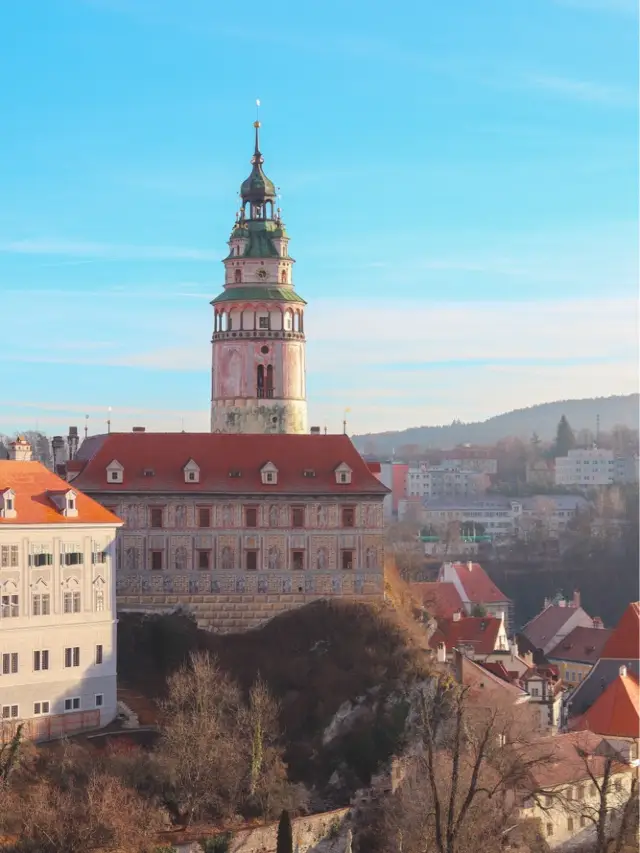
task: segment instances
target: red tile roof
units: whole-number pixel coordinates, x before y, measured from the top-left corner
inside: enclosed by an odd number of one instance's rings
[[[471,563],[471,567],[466,563],[454,563],[454,568],[467,595],[469,601],[477,604],[509,602],[508,598],[491,579],[479,563]]]
[[[595,753],[602,743],[602,737],[587,731],[558,734],[550,737],[542,738],[520,747],[518,751],[530,765],[529,770],[532,785],[535,790],[547,790],[560,786],[589,779],[591,772],[596,779],[603,776],[606,758]]]
[[[0,526],[15,525],[100,524],[121,525],[121,520],[98,503],[50,471],[39,462],[0,461],[0,492],[10,488],[15,494],[15,505],[16,515],[13,519],[0,517]],[[76,494],[76,502],[77,516],[66,517],[54,501],[54,497],[65,494],[71,490]]]
[[[475,702],[486,691],[495,695],[497,690],[502,695],[510,696],[514,702],[526,696],[525,691],[517,684],[502,679],[487,668],[485,664],[481,664],[462,655],[460,659],[460,683],[470,688]]]
[[[373,461],[367,461],[367,466],[371,472],[375,475],[381,475],[381,463]]]
[[[467,645],[472,646],[476,654],[489,654],[496,649],[501,620],[490,616],[485,617],[462,617],[458,620],[451,618],[437,619],[438,627],[432,636],[430,642],[430,647],[435,650],[439,642],[444,642],[448,650]]]
[[[634,675],[622,674],[612,681],[590,708],[582,715],[572,722],[571,728],[575,730],[588,730],[604,736],[612,736],[626,738],[640,738],[640,686]]]
[[[546,655],[548,659],[589,664],[595,664],[601,656],[602,650],[609,638],[614,632],[610,629],[579,626],[575,628],[552,649]]]
[[[602,651],[601,658],[624,660],[638,660],[640,656],[640,602],[634,602],[629,604],[610,638]]]
[[[241,435],[201,433],[114,433],[91,437],[81,445],[77,458],[87,463],[72,483],[92,492],[140,492],[174,491],[200,493],[327,494],[335,495],[350,494],[386,495],[389,491],[371,472],[347,435]],[[106,468],[115,459],[123,466],[123,483],[107,482]],[[278,470],[277,485],[262,484],[261,469],[267,462],[272,462]],[[335,468],[344,461],[352,470],[351,484],[336,484]],[[191,458],[199,467],[199,482],[185,482],[184,466]],[[229,475],[233,471],[240,471],[240,476]],[[145,470],[154,472],[145,476]]]
[[[571,617],[575,615],[577,610],[582,610],[571,605],[563,606],[555,604],[549,604],[535,617],[522,627],[522,633],[529,641],[535,649],[543,649],[554,637]],[[586,619],[590,618],[583,610]]]
[[[412,590],[418,599],[419,598],[429,614],[437,618],[445,618],[452,617],[454,613],[463,610],[463,602],[454,584],[449,582],[420,582],[410,584]]]

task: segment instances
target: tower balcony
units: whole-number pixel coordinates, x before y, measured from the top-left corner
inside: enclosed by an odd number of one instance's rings
[[[291,331],[259,329],[253,330],[231,330],[214,332],[212,338],[212,342],[227,340],[250,339],[258,341],[263,340],[277,340],[304,341],[305,337],[304,333]]]

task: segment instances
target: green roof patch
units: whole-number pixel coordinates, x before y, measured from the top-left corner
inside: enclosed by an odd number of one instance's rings
[[[285,287],[243,286],[233,286],[228,288],[212,300],[211,304],[216,304],[235,301],[259,301],[284,302],[306,304],[306,301],[291,288]]]

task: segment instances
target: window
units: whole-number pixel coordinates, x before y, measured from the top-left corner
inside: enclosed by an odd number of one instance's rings
[[[622,790],[622,785],[621,780],[617,779],[614,782],[614,789],[616,793],[620,793]]]
[[[2,675],[15,674],[18,672],[18,653],[4,653],[2,656]]]
[[[2,719],[17,718],[19,715],[19,710],[18,705],[7,705],[2,707]]]
[[[67,712],[80,709],[80,697],[75,697],[73,698],[65,699],[64,705],[64,709],[66,713]]]
[[[296,528],[304,528],[304,507],[292,507],[292,526]]]
[[[65,614],[74,613],[79,613],[81,610],[81,593],[78,591],[68,592],[64,592],[63,601],[63,611]]]
[[[292,552],[292,564],[294,570],[304,570],[304,551],[300,550],[296,550]]]
[[[103,706],[103,694],[96,694],[95,697],[95,708],[99,708]]]
[[[36,650],[33,654],[33,667],[34,671],[44,671],[49,669],[49,650]]]
[[[107,552],[103,550],[93,550],[92,553],[92,564],[94,565],[99,564],[103,564],[107,562]]]
[[[163,568],[163,551],[159,550],[153,550],[150,552],[151,562],[151,570],[156,571],[161,571]]]
[[[273,483],[276,481],[275,478],[276,476],[274,472],[265,472],[265,482],[268,483]]]
[[[1,606],[0,610],[2,618],[14,618],[19,616],[19,595],[1,595]]]
[[[246,571],[256,571],[257,569],[258,552],[255,550],[251,550],[246,552]]]
[[[343,550],[341,553],[341,566],[343,570],[349,570],[353,569],[353,558],[354,552],[350,550]]]
[[[596,796],[597,790],[595,783],[592,783],[590,787],[590,795],[592,798]]]
[[[3,568],[10,567],[17,567],[19,562],[19,545],[3,545],[0,550],[0,564]]]
[[[199,507],[198,510],[198,528],[209,528],[211,525],[211,509],[208,507]]]
[[[587,820],[585,816],[583,814],[580,818],[580,826],[581,828],[585,828],[587,823]]]
[[[576,789],[576,799],[581,802],[584,798],[584,786],[578,786]]]
[[[69,550],[61,554],[61,564],[68,566],[73,565],[80,565],[84,564],[84,554],[79,550],[79,546],[75,545],[67,546],[77,550]]]
[[[53,554],[41,552],[42,553],[34,553],[29,556],[29,565],[33,567],[39,567],[53,564]]]
[[[50,593],[35,593],[32,598],[32,614],[35,616],[46,615],[50,615]]]
[[[197,482],[196,472],[194,471],[190,471],[188,472],[187,473],[187,480],[190,482]]]
[[[551,823],[547,823],[546,828],[546,835],[548,836],[552,836],[553,834],[553,824]]]
[[[153,528],[163,528],[163,510],[160,506],[155,508],[152,508],[150,514],[151,518],[151,522],[150,526]]]
[[[234,282],[237,283],[241,283],[242,281],[242,273],[241,269],[236,268],[234,271]]]
[[[211,567],[211,550],[197,550],[197,564],[199,570],[208,571]]]
[[[40,702],[35,702],[34,705],[34,711],[33,709],[34,716],[44,715],[50,713],[50,705],[49,701],[44,701]]]
[[[552,804],[552,798],[550,795],[546,795],[545,798],[545,806],[548,808],[550,808]]]
[[[64,664],[65,668],[78,667],[80,664],[80,647],[66,647],[64,651]]]
[[[572,819],[571,817],[567,819],[567,828],[568,832],[573,832],[574,828],[574,824],[573,817]]]
[[[269,317],[267,316],[262,316],[260,317],[259,318],[259,324],[258,328],[262,330],[268,330],[269,328]]]
[[[95,661],[96,665],[101,665],[103,662],[103,644],[97,644],[96,646]]]
[[[570,786],[567,790],[566,795],[568,801],[572,801],[573,799],[573,790]]]
[[[116,482],[119,480],[119,472],[115,471],[111,471],[110,474],[110,480]]]
[[[539,688],[537,687],[532,687],[530,690],[530,695],[533,697],[538,697],[539,695]]]
[[[342,507],[342,526],[352,528],[355,526],[355,509],[352,507]]]
[[[257,508],[251,507],[245,507],[245,526],[253,528],[257,527]]]
[[[104,590],[96,587],[94,594],[94,599],[95,611],[100,612],[104,611],[105,607],[105,599]]]

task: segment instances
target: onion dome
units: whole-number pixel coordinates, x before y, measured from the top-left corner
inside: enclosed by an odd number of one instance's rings
[[[261,204],[266,201],[274,201],[277,195],[276,188],[272,181],[266,176],[262,168],[264,159],[259,149],[259,135],[260,121],[254,122],[255,134],[255,147],[254,154],[251,160],[253,167],[252,171],[249,177],[242,183],[240,192],[243,202],[249,202]]]

